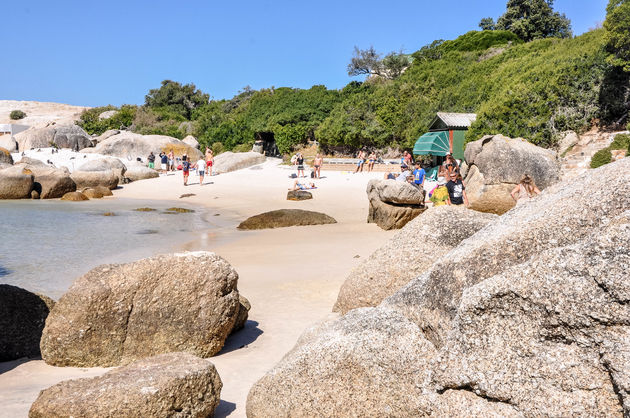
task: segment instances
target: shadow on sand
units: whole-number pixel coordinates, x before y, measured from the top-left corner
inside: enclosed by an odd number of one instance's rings
[[[220,402],[218,406],[215,411],[214,416],[216,418],[222,418],[226,417],[232,413],[236,408],[236,404],[234,403],[223,400],[220,400]]]
[[[244,347],[253,342],[264,332],[258,328],[259,323],[248,319],[245,324],[244,328],[232,334],[227,338],[223,348],[217,355],[222,355]]]

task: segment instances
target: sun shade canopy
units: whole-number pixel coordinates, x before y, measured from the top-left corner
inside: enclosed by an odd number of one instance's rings
[[[416,142],[413,149],[413,155],[423,155],[446,156],[450,149],[448,132],[444,131],[439,132],[429,132],[421,136]]]

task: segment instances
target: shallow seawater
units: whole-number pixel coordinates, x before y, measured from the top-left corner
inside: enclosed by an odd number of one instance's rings
[[[128,262],[158,254],[176,251],[185,243],[197,238],[201,232],[212,228],[203,209],[178,202],[177,206],[195,210],[195,213],[167,213],[166,209],[173,207],[173,203],[114,199],[105,199],[82,202],[42,201],[0,201],[0,283],[6,283],[44,294],[57,299],[66,291],[75,279],[99,264]],[[150,207],[158,210],[149,212],[134,211],[141,207]]]

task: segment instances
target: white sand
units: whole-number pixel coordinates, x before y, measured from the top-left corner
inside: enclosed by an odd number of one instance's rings
[[[228,229],[210,230],[199,239],[184,246],[187,250],[212,250],[227,259],[239,273],[239,290],[253,304],[246,329],[228,338],[224,350],[210,360],[216,365],[224,385],[216,416],[244,417],[247,394],[253,383],[278,362],[307,327],[330,316],[340,286],[351,269],[392,236],[393,231],[384,231],[375,225],[366,223],[368,205],[365,190],[369,178],[381,178],[382,173],[362,174],[323,171],[323,179],[317,180],[312,200],[296,202],[286,200],[287,189],[294,183],[288,176],[296,170],[278,165],[278,160],[269,160],[261,166],[206,178],[211,184],[199,186],[197,176],[192,173],[189,186],[184,187],[181,172],[155,179],[132,183],[114,192],[116,197],[147,199],[179,200],[179,196],[185,193],[197,194],[180,200],[210,208],[221,214],[223,223],[228,225]],[[0,363],[0,416],[27,416],[28,409],[40,390],[64,379],[102,374],[105,369],[54,368],[40,361]],[[282,208],[296,208],[323,212],[335,218],[338,224],[255,231],[237,231],[234,227],[247,217],[263,212]]]

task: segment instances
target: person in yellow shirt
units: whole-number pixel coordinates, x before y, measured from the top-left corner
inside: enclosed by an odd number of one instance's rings
[[[438,180],[438,184],[436,188],[433,192],[429,200],[432,202],[434,207],[445,205],[447,204],[449,197],[448,189],[446,187],[446,180],[441,176]]]

